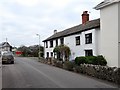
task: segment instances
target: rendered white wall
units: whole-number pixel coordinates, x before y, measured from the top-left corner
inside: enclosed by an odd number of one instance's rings
[[[100,38],[101,36],[100,40],[101,38],[100,46],[100,50],[102,55],[105,56],[106,60],[107,58],[108,66],[118,66],[118,4],[113,4],[111,5],[110,5],[106,7],[101,9],[100,13],[101,15],[100,14],[101,18],[101,29]]]
[[[98,47],[96,46],[98,46],[99,36],[100,29],[98,27],[96,30],[94,29],[86,31],[73,35],[65,37],[64,38],[64,44],[70,47],[71,53],[70,60],[74,60],[76,56],[77,57],[80,56],[85,56],[85,50],[87,50],[92,49],[93,51],[93,55],[99,55]],[[92,33],[92,44],[85,44],[85,34],[89,34],[87,33]],[[46,56],[46,52],[52,52],[54,48],[56,44],[55,40],[53,40],[54,42],[54,47],[52,48],[46,48],[45,49],[45,59],[47,55]],[[76,46],[76,41],[75,37],[78,37],[76,36],[80,36],[80,45]],[[58,45],[60,45],[60,39],[58,39]],[[48,47],[50,46],[49,40],[48,42]]]
[[[120,4],[119,2],[118,9],[118,17],[119,15],[118,20],[118,65],[120,68]]]

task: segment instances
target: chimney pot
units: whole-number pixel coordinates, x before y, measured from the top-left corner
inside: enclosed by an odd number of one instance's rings
[[[58,33],[57,32],[57,30],[54,30],[54,34]]]
[[[88,11],[83,11],[82,18],[82,24],[85,24],[88,20],[89,22],[89,16]]]

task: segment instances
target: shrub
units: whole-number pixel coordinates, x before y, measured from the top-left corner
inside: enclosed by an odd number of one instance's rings
[[[107,65],[107,62],[105,58],[101,55],[99,55],[99,57],[98,55],[96,59],[98,60],[96,60],[98,65],[103,65],[103,66]]]
[[[84,56],[80,57],[76,57],[75,60],[75,64],[79,65],[82,64],[86,63],[86,57],[82,57]]]
[[[86,59],[86,63],[88,64],[92,64],[96,65],[97,63],[97,59],[96,58],[98,57],[94,56],[87,56]]]
[[[69,61],[65,61],[64,63],[64,67],[62,68],[69,70],[69,71],[73,71],[74,63],[74,62]]]
[[[97,56],[90,56],[82,57],[84,56],[80,57],[76,57],[75,60],[75,64],[80,65],[81,64],[85,64],[83,63],[87,64],[100,65],[105,66],[107,63],[106,59],[101,55]]]

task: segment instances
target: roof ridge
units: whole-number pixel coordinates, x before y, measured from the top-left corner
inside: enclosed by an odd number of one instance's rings
[[[80,24],[73,26],[69,28],[63,30],[56,33],[55,34],[59,33],[72,28],[76,27],[80,25],[84,25],[83,24]],[[86,22],[86,24],[93,21],[98,20],[101,18],[96,18],[98,19],[91,20]]]
[[[88,30],[93,28],[100,27],[100,18],[92,20],[86,22],[86,24],[80,24],[67,29],[61,30],[63,31],[57,32],[57,33],[52,35],[43,41],[43,42],[46,41],[57,38],[62,37],[63,37],[74,34],[80,32],[85,31],[83,30]]]

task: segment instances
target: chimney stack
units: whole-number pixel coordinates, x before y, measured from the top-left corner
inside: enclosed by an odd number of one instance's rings
[[[89,22],[89,16],[88,11],[83,11],[82,18],[82,24],[85,24],[88,20]]]
[[[57,32],[57,30],[54,30],[54,34],[58,33]]]

